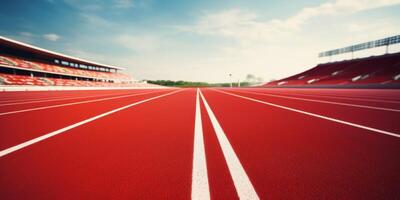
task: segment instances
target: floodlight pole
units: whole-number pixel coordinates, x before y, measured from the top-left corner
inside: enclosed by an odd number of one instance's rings
[[[230,72],[229,76],[230,86],[231,89],[233,87],[232,82],[232,77],[231,79],[232,75]]]

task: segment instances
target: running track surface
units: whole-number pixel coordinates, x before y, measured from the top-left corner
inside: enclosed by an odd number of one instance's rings
[[[186,89],[132,90],[104,91],[0,92],[0,199],[239,199],[400,199],[400,90],[316,89],[262,89],[256,88],[234,89],[211,88],[201,89]]]

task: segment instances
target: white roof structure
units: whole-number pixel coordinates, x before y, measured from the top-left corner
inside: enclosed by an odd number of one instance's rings
[[[117,67],[112,65],[104,64],[99,63],[66,55],[64,54],[48,50],[35,46],[21,42],[8,38],[1,36],[0,37],[0,44],[10,46],[37,54],[49,55],[47,56],[52,57],[55,59],[70,61],[71,61],[88,65],[92,65],[102,67],[120,70],[122,70],[126,68]]]

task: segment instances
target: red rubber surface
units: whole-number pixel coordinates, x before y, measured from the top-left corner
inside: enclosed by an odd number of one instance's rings
[[[190,199],[191,193],[196,89],[161,90],[22,92],[6,92],[0,93],[0,113],[132,94],[137,96],[4,115],[0,115],[0,151],[81,121],[127,105],[174,91],[176,92],[108,115],[8,154],[0,158],[0,199]],[[261,95],[269,94],[395,109],[400,109],[400,91],[392,90],[309,89],[200,89],[228,138],[247,175],[261,199],[400,199],[400,138],[379,133],[263,104],[222,93],[222,91],[288,107],[399,134],[400,130],[400,112],[379,110],[290,99]],[[201,100],[200,104],[210,193],[212,199],[238,199],[230,173],[207,111]],[[56,99],[51,101],[27,103],[34,100]],[[18,102],[22,104],[12,105],[1,105]],[[76,97],[80,99],[63,99]]]

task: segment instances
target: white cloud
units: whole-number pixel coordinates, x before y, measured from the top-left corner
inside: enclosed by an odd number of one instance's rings
[[[328,2],[315,7],[308,7],[303,9],[295,15],[285,20],[276,20],[276,22],[281,24],[284,27],[291,29],[297,29],[310,20],[321,16],[332,15],[349,14],[362,11],[393,5],[400,4],[400,0],[338,0],[334,2]]]
[[[263,32],[268,31],[267,24],[263,22],[258,22],[257,17],[254,13],[246,12],[242,11],[238,9],[234,9],[230,10],[225,10],[220,12],[214,13],[205,13],[199,20],[196,24],[187,26],[177,26],[178,31],[192,32],[203,35],[213,35],[229,37],[237,38],[252,37],[263,34]]]
[[[64,3],[76,9],[81,10],[87,12],[95,12],[108,11],[111,9],[109,8],[116,9],[124,9],[136,7],[142,7],[148,4],[150,0],[98,0],[94,1],[82,0],[63,0]],[[49,1],[55,1],[53,0],[46,0]]]
[[[102,11],[104,7],[104,2],[100,1],[94,1],[76,0],[63,0],[64,2],[65,3],[70,6],[79,10],[81,10],[87,12],[93,12]]]
[[[132,50],[142,52],[146,52],[156,50],[161,44],[161,39],[157,36],[153,35],[149,35],[145,34],[147,35],[120,35],[115,38],[115,42],[119,45],[120,45]]]
[[[114,0],[115,6],[117,8],[130,8],[134,6],[134,1],[132,0]]]
[[[178,30],[183,31],[206,35],[215,35],[239,39],[241,42],[245,42],[249,40],[258,40],[271,41],[275,40],[283,34],[286,35],[300,30],[302,25],[307,24],[310,20],[325,16],[340,15],[352,14],[353,13],[393,5],[400,4],[400,0],[336,0],[338,1],[325,3],[318,6],[304,8],[296,14],[285,19],[274,19],[266,21],[260,21],[258,16],[254,13],[243,11],[238,9],[226,10],[215,13],[206,13],[200,18],[198,22],[193,25],[185,26],[177,26]]]
[[[113,23],[99,16],[100,15],[85,13],[80,14],[80,15],[87,24],[91,26],[97,28],[95,29],[102,27],[102,28],[107,27],[109,27],[113,25]]]
[[[108,30],[106,36],[80,36],[79,45],[72,45],[70,49],[79,48],[75,46],[89,47],[93,43],[94,49],[98,47],[97,42],[111,46],[114,51],[98,51],[96,55],[86,51],[68,50],[73,55],[101,62],[106,62],[119,66],[128,67],[127,72],[131,72],[137,78],[187,80],[218,82],[230,80],[227,74],[232,73],[235,79],[244,78],[250,73],[268,80],[275,78],[280,78],[300,72],[311,67],[318,62],[317,53],[321,50],[326,50],[372,39],[377,39],[400,30],[400,22],[389,15],[382,14],[382,18],[373,18],[360,13],[364,18],[353,17],[353,13],[395,4],[400,1],[364,0],[358,1],[352,0],[348,1],[339,0],[303,9],[286,18],[264,20],[263,13],[258,13],[237,9],[224,10],[217,12],[204,12],[200,18],[190,25],[177,26],[178,33],[158,27],[152,28],[119,24],[98,12],[80,12],[81,17],[86,26],[95,30]],[[124,6],[113,0],[107,2],[108,8],[121,11]],[[134,0],[132,5],[128,0],[124,7],[140,7],[140,0]],[[105,9],[104,1],[99,1],[101,6]],[[78,2],[83,0],[67,0]],[[87,4],[86,8],[93,7]]]
[[[34,35],[32,33],[28,32],[21,32],[19,34],[22,36],[27,37],[31,37]]]
[[[43,37],[45,39],[49,41],[50,41],[54,42],[59,40],[61,37],[59,35],[52,33],[47,33],[49,34],[44,34]]]
[[[108,56],[95,53],[86,51],[81,49],[69,48],[71,49],[66,49],[65,52],[68,56],[69,55],[80,58],[85,59],[92,61],[98,62],[106,64],[108,63],[110,59]]]
[[[353,18],[352,14],[363,11],[400,4],[400,0],[338,0],[321,4],[316,6],[303,8],[293,15],[283,19],[276,19],[262,20],[262,16],[257,13],[236,9],[224,10],[217,12],[205,12],[193,25],[176,26],[177,30],[183,32],[194,33],[200,36],[213,36],[232,41],[220,46],[218,51],[214,52],[214,57],[201,60],[201,69],[210,68],[226,69],[220,75],[229,70],[238,77],[244,77],[249,72],[263,77],[267,80],[274,78],[282,78],[312,67],[321,61],[316,56],[319,51],[351,44],[358,41],[363,42],[367,40],[378,39],[395,33],[400,30],[397,26],[400,22],[390,19],[376,19],[363,22],[359,19]]]

